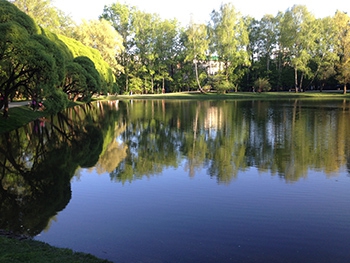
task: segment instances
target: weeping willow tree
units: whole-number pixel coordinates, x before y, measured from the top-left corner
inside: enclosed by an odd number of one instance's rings
[[[100,89],[96,91],[97,93],[101,92],[102,93],[113,92],[114,85],[115,81],[115,77],[114,76],[113,71],[107,62],[103,58],[101,54],[98,50],[84,45],[80,42],[71,38],[66,37],[62,35],[58,35],[58,37],[68,48],[72,54],[73,58],[79,57],[83,56],[89,58],[93,62],[95,67],[99,74],[101,85]]]

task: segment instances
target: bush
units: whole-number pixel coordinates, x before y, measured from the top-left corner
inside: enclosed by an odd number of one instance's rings
[[[271,84],[270,84],[268,79],[266,78],[258,78],[254,83],[254,90],[259,91],[257,92],[270,91],[271,89]]]
[[[234,85],[228,81],[225,81],[221,82],[221,83],[217,85],[217,92],[220,93],[225,93],[230,90],[234,88]]]

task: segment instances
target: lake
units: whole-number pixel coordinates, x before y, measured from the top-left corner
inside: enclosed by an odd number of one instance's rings
[[[7,229],[59,247],[66,247],[117,262],[350,262],[350,101],[304,100],[270,101],[228,100],[213,101],[177,100],[141,100],[98,102],[73,108],[52,117],[38,120],[15,131],[0,135],[0,229]]]

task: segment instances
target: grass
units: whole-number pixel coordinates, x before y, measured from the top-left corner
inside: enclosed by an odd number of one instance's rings
[[[4,118],[2,117],[2,113],[0,113],[0,134],[14,130],[23,126],[37,119],[45,117],[48,115],[45,111],[33,111],[30,107],[26,106],[21,106],[19,107],[14,107],[9,109],[9,113],[8,118]],[[72,103],[68,106],[73,106],[77,105],[77,103]]]
[[[55,248],[45,243],[39,241],[27,240],[18,240],[13,238],[3,237],[0,236],[0,263],[11,263],[24,262],[47,263],[47,262],[54,263],[56,262],[59,263],[63,262],[68,263],[78,263],[82,262],[87,263],[92,263],[111,262],[106,260],[100,259],[89,254],[82,253],[78,252],[73,252],[72,250],[68,249]]]
[[[15,129],[21,127],[30,122],[36,119],[46,116],[45,112],[39,111],[34,111],[30,109],[30,108],[26,106],[21,106],[23,107],[10,108],[9,111],[9,116],[7,119],[0,117],[0,133],[4,133]]]
[[[333,92],[301,92],[297,93],[291,92],[264,92],[260,93],[256,92],[255,93],[249,92],[242,92],[222,94],[214,93],[206,93],[202,94],[197,92],[189,92],[169,93],[161,94],[139,95],[127,95],[111,96],[108,98],[117,99],[166,99],[195,100],[237,100],[241,99],[250,100],[269,100],[292,99],[350,99],[350,94],[343,95],[340,91],[335,91]]]

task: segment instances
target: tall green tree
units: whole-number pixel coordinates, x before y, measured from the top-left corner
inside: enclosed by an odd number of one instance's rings
[[[132,15],[135,9],[135,7],[130,6],[126,4],[122,4],[118,2],[109,6],[105,6],[102,14],[100,17],[108,21],[110,21],[115,30],[122,36],[124,50],[120,54],[117,58],[118,62],[123,68],[123,70],[119,72],[118,76],[119,84],[123,87],[123,91],[129,92],[129,88],[131,59],[130,59],[133,52],[134,44],[133,38],[132,19]]]
[[[206,25],[202,24],[195,24],[192,19],[185,33],[186,33],[186,38],[185,47],[187,51],[187,55],[185,61],[193,62],[194,66],[196,80],[198,87],[201,92],[205,92],[202,88],[201,83],[199,78],[198,67],[198,63],[203,64],[207,60],[207,56],[209,51],[209,42]]]
[[[103,58],[110,66],[115,74],[123,70],[122,66],[117,63],[116,57],[120,55],[124,50],[122,37],[120,35],[112,26],[110,22],[104,19],[98,20],[91,20],[89,21],[83,20],[79,27],[75,35],[75,40],[76,39],[85,45],[99,50]]]
[[[135,54],[134,58],[138,57],[134,62],[134,69],[135,73],[133,76],[135,84],[135,79],[139,80],[138,86],[133,87],[140,92],[149,92],[153,93],[154,91],[156,69],[155,66],[155,62],[158,56],[156,52],[156,29],[160,24],[161,20],[159,16],[154,14],[147,13],[137,10],[133,14],[133,19],[132,21],[134,33],[135,50]]]
[[[336,66],[337,68],[337,78],[340,83],[344,85],[344,95],[347,91],[347,86],[350,82],[350,19],[349,15],[343,12],[337,11],[334,17],[334,23],[337,30],[337,37],[338,41],[336,51],[338,55],[339,61]]]
[[[156,33],[155,44],[157,57],[155,63],[156,73],[155,78],[158,87],[160,87],[164,92],[166,88],[172,89],[170,87],[173,80],[173,73],[176,62],[176,58],[178,54],[177,43],[178,45],[179,40],[178,21],[175,19],[166,19],[161,21],[156,29]]]
[[[311,62],[315,64],[316,67],[312,75],[311,84],[312,86],[320,84],[320,90],[322,90],[327,80],[332,77],[336,74],[336,69],[335,67],[338,61],[338,57],[336,52],[333,51],[336,49],[338,39],[337,38],[338,36],[336,28],[332,18],[330,17],[325,17],[316,21],[317,25],[316,29],[317,31],[317,36],[315,48],[312,53],[312,58]],[[319,83],[313,83],[316,79]]]
[[[38,25],[51,31],[55,33],[61,33],[65,35],[71,35],[72,33],[73,27],[75,27],[75,23],[71,17],[55,7],[52,0],[13,0],[9,2],[11,2],[17,6],[21,10],[29,16],[33,18]]]
[[[295,90],[296,92],[302,88],[304,76],[311,76],[311,70],[309,66],[309,63],[312,57],[312,52],[316,45],[317,31],[316,29],[317,25],[315,17],[307,10],[306,6],[300,5],[296,5],[286,11],[281,22],[281,40],[280,45],[284,52],[288,53],[291,65],[294,69],[294,78]],[[298,79],[298,72],[302,73]]]
[[[271,59],[278,49],[278,43],[279,29],[278,18],[271,15],[264,15],[260,21],[253,22],[253,26],[250,35],[250,43],[253,47],[253,60],[259,60],[263,59],[265,62],[265,72],[268,74],[270,70]]]
[[[242,16],[237,12],[232,4],[228,3],[229,4],[222,4],[219,11],[214,10],[211,15],[210,28],[211,50],[212,54],[216,54],[221,62],[224,63],[224,72],[225,82],[237,85],[238,80],[243,76],[242,65],[249,65],[249,56],[247,51],[247,47],[249,42],[249,37],[247,27]]]

